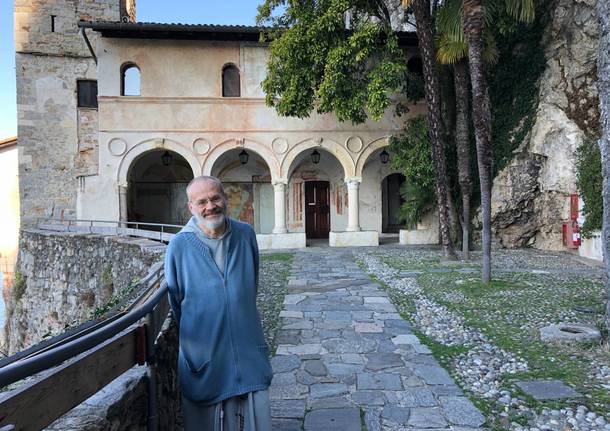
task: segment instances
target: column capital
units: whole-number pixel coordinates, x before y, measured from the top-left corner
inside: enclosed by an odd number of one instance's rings
[[[345,183],[347,184],[348,188],[355,188],[359,187],[360,183],[362,182],[362,178],[358,177],[350,177],[345,179]]]
[[[275,187],[285,187],[288,185],[288,181],[284,179],[278,179],[272,181],[272,185]]]

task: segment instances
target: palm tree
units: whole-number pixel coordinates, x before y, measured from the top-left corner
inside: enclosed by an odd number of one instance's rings
[[[483,56],[484,7],[481,0],[463,0],[462,4],[463,22],[465,38],[468,46],[468,53],[472,91],[473,119],[474,123],[481,196],[481,206],[483,223],[482,242],[483,261],[482,270],[482,283],[489,284],[491,276],[491,197],[492,175],[491,122],[490,105]],[[501,0],[497,0],[498,4],[490,3],[497,7],[504,6],[506,13],[521,21],[528,22],[532,20],[534,15],[534,7],[533,0]]]
[[[452,66],[453,71],[456,105],[455,138],[458,162],[458,177],[462,198],[462,247],[464,260],[469,260],[470,209],[472,190],[469,141],[469,87],[467,52],[468,48],[464,36],[461,8],[461,0],[448,0],[438,11],[436,20],[438,43],[437,59],[440,64],[447,64]],[[486,63],[496,63],[498,56],[494,39],[489,32],[486,32],[484,54]]]
[[[441,106],[439,81],[435,59],[435,51],[429,0],[402,0],[405,8],[411,5],[415,17],[420,50],[422,59],[425,94],[428,110],[432,148],[432,153],[436,174],[435,188],[439,212],[441,241],[445,257],[453,260],[457,259],[451,240],[449,225],[447,194],[447,183],[445,151],[442,135]]]
[[[600,23],[600,36],[598,63],[598,88],[600,104],[602,135],[598,142],[602,159],[603,193],[603,235],[602,235],[606,276],[605,280],[608,297],[608,301],[606,307],[606,327],[610,336],[610,4],[606,1],[598,1],[597,6],[597,10]]]

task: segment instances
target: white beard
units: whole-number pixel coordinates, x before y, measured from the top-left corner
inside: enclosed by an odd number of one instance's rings
[[[224,224],[226,216],[222,213],[218,215],[213,219],[209,219],[202,216],[198,214],[194,214],[199,224],[204,226],[205,228],[210,230],[214,230],[218,228]]]

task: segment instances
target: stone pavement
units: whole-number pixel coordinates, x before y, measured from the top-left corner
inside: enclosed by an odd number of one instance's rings
[[[309,248],[296,252],[282,312],[282,327],[278,334],[276,355],[272,359],[274,377],[271,387],[271,405],[274,431],[323,431],[327,430],[356,431],[440,429],[478,429],[485,419],[425,347],[412,332],[409,323],[403,320],[378,284],[372,281],[357,267],[350,249]]]

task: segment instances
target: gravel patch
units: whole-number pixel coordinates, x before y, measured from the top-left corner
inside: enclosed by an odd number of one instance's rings
[[[421,333],[443,346],[465,347],[467,351],[454,357],[449,365],[451,373],[461,386],[476,398],[484,399],[493,406],[492,421],[507,429],[523,431],[550,430],[610,430],[610,415],[591,411],[585,405],[571,404],[556,409],[530,407],[526,399],[515,389],[506,387],[506,377],[531,371],[528,362],[516,352],[508,351],[497,346],[483,333],[467,324],[462,314],[451,310],[446,305],[456,304],[467,305],[469,300],[458,290],[437,289],[433,296],[422,288],[421,277],[425,277],[426,285],[451,282],[458,286],[465,283],[477,284],[480,253],[474,253],[473,262],[443,262],[439,251],[427,249],[395,249],[356,252],[356,259],[367,272],[383,282],[387,287],[392,298],[403,305],[402,310],[411,312],[409,319]],[[595,324],[597,310],[588,303],[580,303],[581,299],[597,294],[603,274],[602,269],[585,264],[564,253],[550,253],[533,250],[501,250],[493,254],[493,274],[519,288],[494,291],[487,304],[492,325],[495,320],[516,325],[523,334],[537,334],[539,327],[560,322]],[[610,390],[610,368],[603,354],[590,358],[590,375],[596,388]],[[515,303],[525,303],[523,309],[509,306]],[[578,347],[573,347],[576,356]]]

